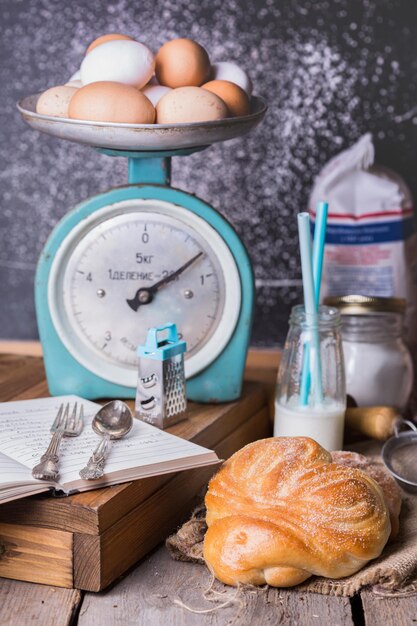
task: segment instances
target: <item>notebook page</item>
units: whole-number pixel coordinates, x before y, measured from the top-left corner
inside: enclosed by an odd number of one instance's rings
[[[61,404],[70,402],[72,407],[75,401],[83,404],[85,413],[91,422],[92,417],[98,409],[99,405],[74,396],[64,396],[60,397],[0,403],[0,453],[21,464],[31,471],[32,467],[38,463],[40,458],[47,448],[51,438],[50,428]],[[61,447],[62,454],[68,446],[69,438],[64,438]]]
[[[169,434],[139,420],[134,420],[132,431],[122,440],[112,441],[110,453],[105,466],[105,475],[137,467],[145,468],[160,463],[172,462],[175,470],[175,462],[177,461],[179,466],[184,464],[179,462],[189,458],[192,467],[192,459],[199,457],[198,465],[202,456],[218,458],[214,452],[188,441]],[[82,447],[82,454],[66,456],[61,465],[61,485],[79,479],[79,471],[86,463],[94,448],[99,443],[100,439],[96,434],[92,443],[91,434],[87,434],[80,443]],[[82,465],[79,464],[82,456]],[[153,469],[151,474],[156,473]]]
[[[73,401],[83,402],[85,414],[85,425],[83,431],[79,437],[63,438],[60,459],[60,485],[79,479],[79,471],[84,467],[101,438],[91,430],[91,422],[100,405],[72,396],[0,404],[0,451],[30,469],[36,464],[48,445],[50,438],[49,428],[61,402]],[[111,449],[105,470],[106,474],[139,466],[144,467],[152,464],[187,459],[203,455],[216,456],[212,452],[200,446],[169,434],[139,420],[134,419],[132,431],[124,438],[111,443]]]
[[[2,485],[14,483],[23,483],[34,480],[29,469],[16,461],[0,453],[0,489]]]

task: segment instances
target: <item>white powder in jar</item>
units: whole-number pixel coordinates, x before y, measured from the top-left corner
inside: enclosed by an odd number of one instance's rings
[[[401,338],[393,338],[387,337],[386,341],[380,342],[353,341],[347,340],[343,337],[343,349],[344,355],[347,393],[353,397],[359,406],[374,406],[381,405],[396,406],[401,409],[406,405],[412,389],[413,379],[413,368],[410,354]]]
[[[346,391],[356,402],[360,406],[393,406],[403,410],[406,406],[413,388],[413,365],[410,353],[403,339],[404,321],[406,302],[403,298],[393,298],[362,295],[347,295],[325,298],[325,304],[339,308],[342,318],[342,340],[345,368]]]

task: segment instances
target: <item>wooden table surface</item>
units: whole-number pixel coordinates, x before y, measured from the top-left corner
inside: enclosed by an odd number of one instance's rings
[[[140,626],[224,626],[234,624],[240,626],[266,625],[299,626],[410,626],[417,624],[417,594],[400,597],[384,597],[365,590],[353,598],[332,597],[289,590],[265,589],[238,591],[216,582],[213,588],[219,601],[214,604],[207,601],[203,595],[212,582],[207,569],[201,565],[172,561],[162,545],[113,586],[100,593],[85,593],[75,590],[39,585],[0,578],[0,626],[7,626]],[[273,380],[273,369],[277,362],[276,354],[251,353],[249,361],[249,374],[251,378]],[[15,389],[11,394],[9,370],[16,357],[0,357],[0,397],[4,400],[17,394]],[[223,608],[212,609],[228,602]],[[21,393],[24,398],[25,390],[21,388]]]

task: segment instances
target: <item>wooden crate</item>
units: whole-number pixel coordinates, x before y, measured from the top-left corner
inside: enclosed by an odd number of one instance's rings
[[[102,590],[125,572],[159,543],[188,515],[199,494],[216,468],[210,467],[190,470],[174,474],[150,478],[63,498],[36,496],[0,505],[0,576],[51,585],[95,591]],[[202,405],[191,403],[189,418],[171,428],[170,432],[215,450],[220,458],[226,458],[246,443],[270,435],[270,425],[267,396],[263,384],[246,381],[241,399],[236,402],[220,405]],[[37,358],[1,356],[0,361],[0,401],[47,396],[42,360]]]

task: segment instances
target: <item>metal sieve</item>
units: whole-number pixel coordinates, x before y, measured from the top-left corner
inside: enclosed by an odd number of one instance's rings
[[[385,465],[403,488],[412,492],[417,492],[417,426],[408,420],[399,420],[394,427],[394,436],[387,440],[382,449],[382,458]]]

